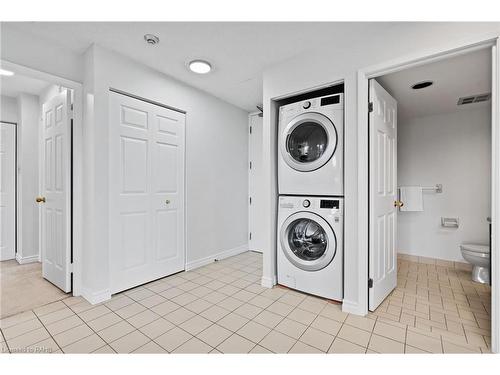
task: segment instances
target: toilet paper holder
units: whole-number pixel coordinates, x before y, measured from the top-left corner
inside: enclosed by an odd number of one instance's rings
[[[441,217],[441,226],[447,228],[458,228],[459,226],[459,220],[458,218],[448,217]]]

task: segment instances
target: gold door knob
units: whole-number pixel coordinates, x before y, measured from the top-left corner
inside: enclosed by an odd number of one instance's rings
[[[167,199],[165,202],[167,205],[170,204],[170,200]]]
[[[44,203],[46,202],[46,198],[44,197],[37,197],[36,200],[37,203]]]
[[[404,203],[398,200],[394,201],[394,207],[403,207]]]

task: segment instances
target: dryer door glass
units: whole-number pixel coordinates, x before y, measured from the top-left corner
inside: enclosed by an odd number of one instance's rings
[[[309,163],[318,160],[324,153],[328,145],[328,134],[324,127],[320,123],[312,121],[308,121],[300,124],[290,133],[287,143],[287,149],[292,158],[301,163]]]
[[[326,232],[318,223],[313,220],[305,218],[295,220],[291,223],[288,232],[288,243],[291,251],[299,258],[306,261],[313,261],[319,259],[325,252],[328,246],[328,238]]]

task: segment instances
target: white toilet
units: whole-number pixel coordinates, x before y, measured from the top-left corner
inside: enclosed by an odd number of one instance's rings
[[[489,284],[490,280],[490,274],[489,270],[490,264],[490,249],[489,245],[465,243],[460,246],[462,255],[464,259],[468,261],[473,267],[472,272],[472,280],[480,283]]]

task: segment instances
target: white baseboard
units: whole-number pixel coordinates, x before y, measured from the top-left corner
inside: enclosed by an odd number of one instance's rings
[[[15,255],[13,256],[10,254],[4,255],[6,254],[0,254],[0,261],[5,261],[15,259]]]
[[[39,256],[38,254],[30,256],[24,257],[22,257],[18,252],[16,255],[16,261],[20,264],[25,264],[39,262]]]
[[[240,254],[249,250],[248,244],[244,244],[244,245],[223,251],[204,258],[186,263],[185,268],[186,271],[192,270],[209,264],[215,261],[215,260],[219,260]]]
[[[365,316],[367,313],[367,311],[361,309],[360,305],[356,302],[351,301],[344,299],[342,302],[342,311],[348,313],[355,314],[353,315]]]
[[[103,291],[92,292],[85,288],[82,288],[81,292],[82,290],[81,296],[86,299],[89,303],[93,304],[97,304],[111,299],[111,292],[109,289],[101,290]]]
[[[268,288],[273,288],[273,286],[277,284],[276,276],[275,275],[272,277],[262,276],[261,281],[261,286]]]

